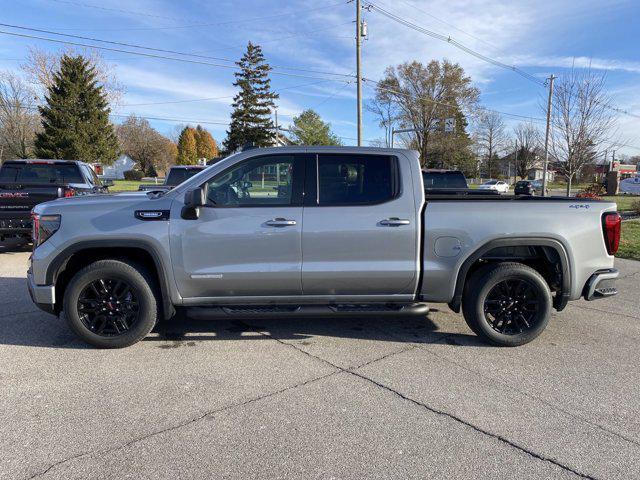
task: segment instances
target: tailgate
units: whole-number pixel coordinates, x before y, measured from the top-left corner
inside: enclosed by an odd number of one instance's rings
[[[41,203],[59,198],[59,187],[56,185],[28,184],[6,183],[0,183],[0,213],[5,215],[13,213],[25,213],[28,215],[32,208]]]

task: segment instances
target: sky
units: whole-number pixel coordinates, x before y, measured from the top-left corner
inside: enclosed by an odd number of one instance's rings
[[[146,53],[146,57],[118,51],[101,51],[126,93],[113,109],[115,123],[132,113],[145,117],[163,134],[173,136],[182,125],[202,123],[218,141],[224,140],[235,90],[233,62],[241,57],[248,41],[259,44],[272,68],[272,88],[279,93],[278,122],[286,127],[303,109],[311,108],[319,112],[345,144],[356,144],[355,39],[355,2],[341,0],[179,0],[0,0],[2,31]],[[516,66],[539,79],[566,74],[571,67],[590,68],[606,74],[608,91],[615,106],[639,116],[619,114],[619,154],[640,155],[640,29],[636,28],[640,12],[639,0],[370,0],[375,5],[428,30],[450,37],[470,48],[503,63]],[[461,65],[481,93],[481,106],[503,112],[509,131],[521,120],[516,115],[531,117],[543,129],[546,89],[516,73],[481,60],[453,46],[398,24],[371,8],[362,12],[368,27],[368,38],[363,42],[362,57],[363,77],[380,80],[386,67],[414,60],[425,63],[446,58]],[[0,33],[0,70],[18,72],[31,46],[50,51],[62,51],[66,45]],[[384,137],[375,117],[365,109],[363,135],[366,143]],[[148,47],[158,50],[145,50],[15,28],[24,27]],[[374,85],[365,81],[363,93],[365,104],[374,94]],[[187,62],[156,57],[181,58]]]

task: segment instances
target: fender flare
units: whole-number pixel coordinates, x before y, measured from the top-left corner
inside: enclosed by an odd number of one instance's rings
[[[542,237],[521,237],[515,238],[496,239],[489,241],[482,245],[466,258],[459,269],[457,275],[453,298],[449,304],[449,307],[456,312],[460,311],[463,292],[469,271],[472,265],[488,252],[493,249],[501,247],[524,246],[543,246],[553,248],[558,254],[560,260],[562,272],[562,286],[561,290],[554,300],[554,307],[559,311],[563,310],[566,306],[569,300],[571,291],[571,274],[569,257],[563,244],[557,239]]]
[[[151,242],[135,239],[107,239],[103,240],[90,240],[74,243],[57,254],[48,266],[45,275],[46,285],[55,285],[58,279],[60,272],[64,270],[70,258],[74,255],[84,250],[99,248],[136,248],[146,251],[151,257],[155,265],[157,271],[163,309],[163,318],[168,319],[175,315],[176,312],[169,293],[169,281],[167,275],[167,270],[162,261],[162,256]],[[116,251],[114,256],[118,256]]]

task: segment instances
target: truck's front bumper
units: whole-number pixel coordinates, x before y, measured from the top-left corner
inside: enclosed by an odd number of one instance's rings
[[[584,288],[583,295],[585,300],[589,301],[616,295],[618,291],[616,287],[615,282],[619,275],[619,271],[614,268],[601,270],[594,273],[587,282]]]
[[[55,286],[44,286],[36,284],[31,271],[27,272],[27,281],[29,293],[33,302],[42,310],[48,313],[55,314]]]

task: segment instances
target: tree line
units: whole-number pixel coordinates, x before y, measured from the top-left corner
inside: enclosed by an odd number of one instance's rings
[[[508,176],[526,178],[532,170],[541,168],[544,158],[544,135],[532,119],[520,122],[509,130],[501,113],[484,108],[479,103],[479,92],[460,65],[449,62],[434,60],[425,65],[417,61],[409,62],[387,68],[382,80],[377,83],[375,98],[368,103],[368,109],[377,119],[386,136],[378,144],[390,146],[393,129],[410,130],[397,136],[396,143],[419,151],[422,167],[458,169],[463,170],[467,176],[495,178]],[[616,111],[610,107],[611,99],[605,88],[605,76],[588,69],[571,69],[556,80],[551,111],[552,127],[549,142],[549,156],[552,168],[567,182],[567,191],[571,189],[571,184],[588,166],[604,159],[607,151],[622,143],[618,133]],[[541,116],[546,116],[546,102],[541,102]],[[627,160],[636,163],[640,158]]]
[[[259,46],[249,42],[234,74],[237,93],[233,98],[230,124],[221,146],[203,126],[184,126],[174,140],[167,138],[152,127],[145,118],[132,115],[116,126],[110,121],[111,105],[117,105],[125,92],[100,54],[68,51],[58,55],[31,49],[21,75],[0,72],[0,158],[18,157],[75,158],[89,162],[111,164],[121,152],[131,157],[145,174],[152,175],[174,164],[191,164],[221,156],[248,146],[262,147],[282,144],[341,145],[341,140],[314,110],[308,109],[295,117],[286,132],[274,124],[272,117],[279,95],[272,90],[269,74],[271,70]],[[395,137],[395,143],[418,151],[423,167],[462,169],[469,177],[497,177],[504,174],[502,168],[507,162],[514,177],[525,178],[532,169],[539,167],[543,149],[543,136],[538,126],[529,121],[520,122],[509,131],[501,114],[482,107],[479,102],[480,92],[460,65],[446,60],[433,60],[426,64],[414,61],[388,67],[367,107],[385,133],[384,138],[374,140],[373,145],[390,146],[393,129],[410,130]],[[557,169],[569,183],[589,164],[594,162],[606,148],[617,141],[616,114],[609,108],[604,77],[589,70],[571,70],[557,81],[553,102],[550,154]]]
[[[44,158],[79,159],[91,163],[112,164],[120,154],[125,154],[134,160],[142,173],[152,176],[174,164],[185,165],[208,161],[250,145],[260,147],[269,146],[279,143],[340,145],[340,141],[316,112],[307,109],[294,119],[287,136],[276,130],[270,117],[278,95],[272,91],[269,76],[270,66],[266,63],[260,47],[249,42],[246,52],[237,63],[239,69],[234,84],[239,90],[232,103],[233,111],[227,135],[221,148],[208,130],[200,125],[182,127],[176,139],[171,139],[161,134],[143,117],[132,114],[119,124],[110,122],[111,106],[118,105],[125,89],[117,81],[110,66],[96,53],[66,51],[60,54],[53,54],[31,48],[23,68],[23,76],[8,72],[0,72],[0,161],[9,158]]]

